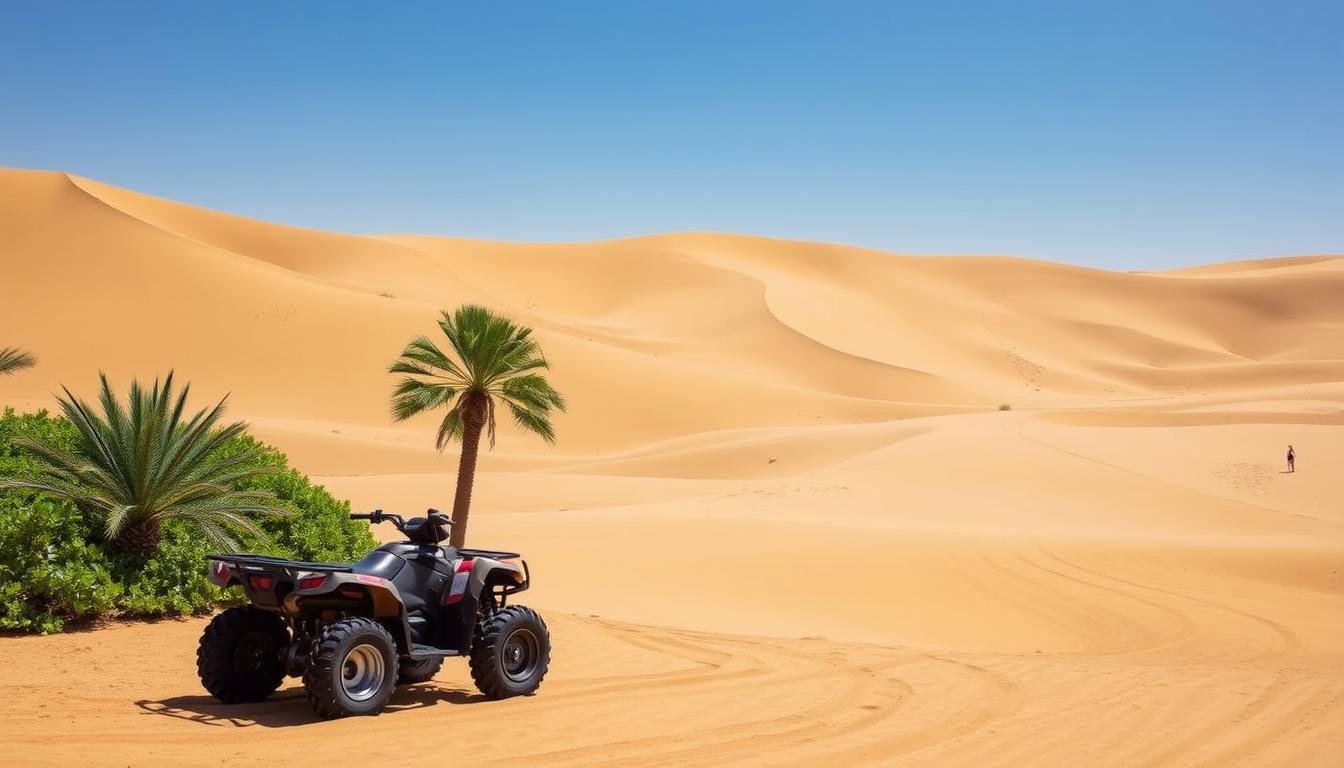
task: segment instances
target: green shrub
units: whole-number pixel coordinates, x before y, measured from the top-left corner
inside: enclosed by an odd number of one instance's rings
[[[226,597],[236,598],[242,595],[235,587],[229,590],[230,594],[213,585],[207,577],[205,557],[216,549],[195,533],[188,524],[175,521],[164,525],[159,548],[148,558],[125,555],[118,564],[118,574],[126,586],[126,593],[118,604],[127,614],[147,617],[184,615],[205,613]]]
[[[70,503],[40,497],[25,498],[15,493],[0,496],[0,629],[47,633],[60,631],[65,621],[96,617],[113,610],[123,589],[116,580],[103,548],[88,542],[88,527],[82,513]]]
[[[13,408],[6,407],[0,418],[0,477],[18,476],[23,477],[33,477],[37,475],[38,463],[34,458],[13,444],[13,438],[20,436],[43,440],[67,451],[75,451],[79,443],[78,431],[71,422],[61,416],[51,416],[45,409],[29,414],[17,414]]]
[[[998,411],[1010,411],[1012,405],[1005,403],[998,405]]]
[[[98,539],[99,522],[67,501],[23,490],[0,490],[0,631],[59,632],[66,622],[117,613],[145,617],[173,616],[206,613],[219,603],[240,597],[238,589],[220,590],[207,579],[205,556],[217,551],[189,522],[175,521],[164,524],[158,549],[148,555],[120,553]],[[244,434],[229,441],[220,451],[229,456],[262,447],[254,462],[278,468],[277,473],[248,478],[236,487],[240,490],[271,490],[291,515],[253,517],[272,540],[266,547],[243,536],[242,547],[249,551],[307,560],[353,561],[377,545],[366,524],[348,519],[349,503],[338,500],[290,466],[284,454]],[[77,450],[78,433],[69,421],[43,412],[21,415],[7,408],[0,418],[0,477],[32,473],[37,464],[12,442],[15,436],[39,437],[69,450]]]

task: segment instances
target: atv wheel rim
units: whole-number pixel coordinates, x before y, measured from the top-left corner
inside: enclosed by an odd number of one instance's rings
[[[278,648],[273,639],[261,632],[249,632],[242,637],[233,648],[233,663],[235,672],[244,679],[255,680],[265,677],[277,659]]]
[[[525,628],[518,628],[506,638],[502,651],[502,664],[505,675],[513,682],[528,682],[538,668],[540,657],[540,641],[532,630]]]
[[[353,648],[346,654],[342,667],[342,687],[345,694],[353,701],[364,701],[373,697],[382,686],[384,679],[384,659],[382,653],[372,644],[361,644]]]

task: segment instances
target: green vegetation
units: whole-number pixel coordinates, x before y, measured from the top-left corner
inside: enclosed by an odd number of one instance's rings
[[[113,615],[152,617],[204,613],[220,602],[238,597],[212,586],[206,577],[205,555],[220,550],[191,518],[164,518],[156,547],[150,551],[115,547],[106,540],[106,517],[97,506],[82,507],[71,499],[30,487],[0,489],[0,631],[59,632],[66,623]],[[288,512],[284,515],[243,513],[268,541],[240,529],[237,549],[317,561],[349,561],[363,556],[375,543],[366,525],[348,518],[349,504],[335,499],[288,466],[285,455],[238,431],[214,449],[214,461],[232,461],[236,471],[259,468],[266,471],[246,473],[226,483],[233,492],[270,493],[269,505]],[[8,408],[0,418],[0,477],[8,481],[40,481],[50,470],[45,458],[30,449],[37,442],[79,457],[84,436],[71,420],[42,412],[21,415]]]
[[[553,444],[556,437],[550,419],[551,410],[565,410],[564,399],[539,372],[549,367],[536,342],[531,337],[532,330],[479,306],[464,305],[451,314],[443,311],[438,325],[455,354],[447,355],[427,337],[420,336],[409,342],[389,372],[405,374],[394,390],[391,412],[400,421],[426,411],[447,408],[437,433],[436,446],[441,452],[450,440],[461,440],[462,446],[452,520],[451,546],[464,546],[480,438],[483,430],[494,447],[497,405],[503,402],[517,425]]]
[[[271,504],[272,494],[263,490],[239,490],[237,486],[275,468],[252,461],[260,455],[260,448],[223,455],[218,449],[245,431],[242,421],[219,427],[225,400],[183,421],[189,385],[174,397],[171,371],[161,385],[157,379],[150,390],[133,381],[125,404],[118,399],[105,376],[101,376],[100,413],[66,389],[59,401],[67,419],[76,427],[79,436],[74,450],[52,442],[20,436],[17,443],[38,460],[38,471],[31,476],[0,480],[0,487],[43,491],[72,501],[82,509],[96,511],[103,525],[103,538],[125,551],[150,553],[158,549],[163,523],[173,520],[190,521],[210,542],[224,549],[237,549],[238,543],[230,528],[265,542],[265,535],[245,514],[281,514],[285,511]]]
[[[998,405],[998,411],[1010,411],[1012,405],[1005,403]]]
[[[84,619],[104,614],[114,609],[124,590],[112,573],[113,564],[101,548],[86,541],[89,530],[85,520],[72,503],[41,498],[26,500],[11,493],[0,493],[0,630],[17,630],[47,633],[59,631],[65,619]]]
[[[12,374],[22,369],[33,367],[36,363],[36,359],[31,354],[16,348],[0,348],[0,375]]]

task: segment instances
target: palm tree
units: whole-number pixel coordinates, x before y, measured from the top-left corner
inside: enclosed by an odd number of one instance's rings
[[[32,367],[36,364],[36,360],[31,354],[16,348],[0,348],[0,375],[15,373],[19,370]]]
[[[389,372],[406,374],[396,387],[392,401],[392,412],[398,422],[432,409],[448,408],[437,431],[436,448],[441,452],[449,441],[458,438],[462,442],[450,544],[460,548],[464,543],[480,438],[483,430],[494,447],[497,403],[504,403],[518,426],[539,436],[548,443],[555,443],[555,433],[549,417],[553,409],[565,410],[565,401],[539,371],[549,367],[529,329],[477,305],[463,305],[451,314],[444,310],[438,323],[454,354],[446,354],[428,338],[420,335],[408,343]]]
[[[265,542],[266,536],[244,513],[283,514],[287,511],[267,503],[275,498],[266,492],[234,490],[239,481],[274,470],[248,465],[262,450],[258,448],[220,459],[218,449],[246,429],[242,421],[217,428],[227,398],[183,421],[189,385],[175,399],[171,371],[161,385],[157,379],[150,390],[133,381],[125,406],[113,392],[105,375],[101,374],[100,414],[65,388],[59,404],[80,435],[77,454],[38,440],[22,438],[15,441],[33,453],[42,465],[39,476],[0,481],[0,488],[21,488],[48,492],[68,499],[103,516],[105,539],[128,552],[149,552],[157,548],[162,523],[175,519],[190,521],[216,545],[236,552],[237,543],[229,529],[242,530]]]

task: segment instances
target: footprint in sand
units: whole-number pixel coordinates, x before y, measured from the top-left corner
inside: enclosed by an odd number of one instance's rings
[[[1221,465],[1214,470],[1213,475],[1224,485],[1239,492],[1255,495],[1266,495],[1269,489],[1269,485],[1273,478],[1274,473],[1270,465],[1259,463],[1229,462]]]

